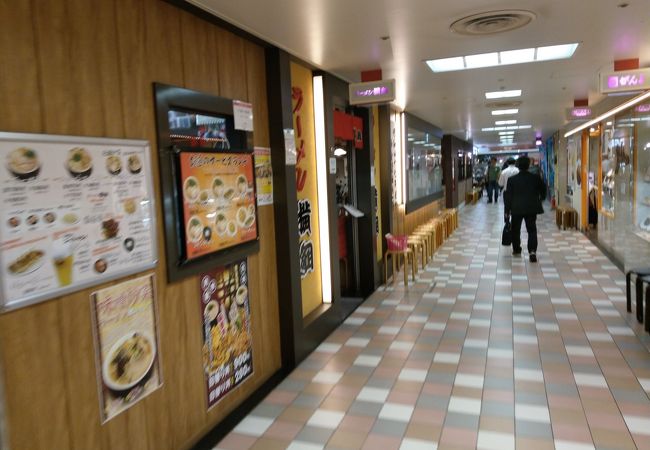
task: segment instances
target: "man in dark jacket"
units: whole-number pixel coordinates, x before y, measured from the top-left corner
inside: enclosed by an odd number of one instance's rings
[[[521,239],[520,234],[522,221],[525,221],[528,235],[528,250],[531,263],[537,261],[536,252],[538,244],[536,222],[536,215],[544,213],[541,202],[546,198],[546,189],[544,183],[540,177],[529,172],[530,160],[526,155],[517,159],[518,174],[508,178],[507,187],[504,193],[506,219],[511,216],[512,224],[512,236],[513,256],[521,256]]]

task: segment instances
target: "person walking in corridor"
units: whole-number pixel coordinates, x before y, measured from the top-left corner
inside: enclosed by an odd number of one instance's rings
[[[531,263],[537,261],[536,253],[538,244],[536,222],[536,216],[543,213],[542,201],[546,196],[546,188],[541,178],[529,172],[530,160],[526,155],[518,158],[516,163],[519,173],[512,176],[508,179],[504,195],[506,220],[511,217],[513,256],[520,256],[522,251],[520,234],[522,221],[525,221],[528,238],[527,247]]]
[[[500,168],[496,164],[497,161],[495,157],[492,157],[488,166],[486,174],[486,179],[488,198],[488,203],[492,203],[494,193],[494,198],[495,204],[498,200],[499,192],[498,182],[500,174]]]
[[[498,182],[500,188],[503,189],[504,195],[505,200],[505,189],[507,185],[507,181],[510,177],[519,173],[519,169],[515,166],[516,160],[512,157],[507,160],[503,169],[501,172]]]

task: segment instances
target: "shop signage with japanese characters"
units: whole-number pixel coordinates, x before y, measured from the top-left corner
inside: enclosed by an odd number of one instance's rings
[[[295,135],[296,160],[297,222],[299,236],[299,254],[300,270],[303,305],[303,315],[307,314],[322,303],[322,288],[320,258],[320,234],[319,223],[316,151],[314,117],[313,83],[311,70],[292,62],[291,67],[292,95],[292,106]]]

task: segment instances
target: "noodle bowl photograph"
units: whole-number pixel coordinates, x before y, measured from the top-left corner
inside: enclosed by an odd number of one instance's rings
[[[156,351],[154,340],[143,333],[138,332],[134,332],[126,335],[116,341],[108,352],[107,357],[103,364],[102,371],[103,380],[108,388],[114,391],[119,392],[127,391],[142,382],[151,371],[156,355]]]

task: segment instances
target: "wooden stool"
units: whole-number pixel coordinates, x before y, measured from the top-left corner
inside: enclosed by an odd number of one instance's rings
[[[385,283],[387,283],[388,272],[387,269],[387,260],[389,255],[393,256],[392,257],[393,277],[393,283],[395,283],[395,276],[399,267],[399,259],[400,255],[404,257],[404,282],[405,286],[408,286],[408,263],[411,258],[411,265],[413,280],[415,282],[416,273],[415,275],[414,256],[413,252],[409,247],[405,250],[387,250],[384,255],[384,261]]]
[[[417,228],[413,234],[421,237],[424,239],[424,243],[426,247],[427,263],[433,254],[434,236],[429,228],[425,225],[424,225]]]
[[[424,238],[419,236],[411,235],[408,240],[407,244],[413,253],[413,262],[414,268],[417,273],[418,269],[417,256],[419,254],[421,258],[422,265],[422,269],[424,269],[426,262],[425,249]]]

